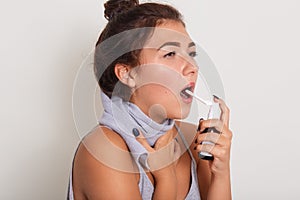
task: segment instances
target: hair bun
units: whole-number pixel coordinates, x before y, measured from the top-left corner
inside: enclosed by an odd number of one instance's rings
[[[139,5],[139,0],[108,0],[104,5],[105,9],[104,13],[104,17],[109,21],[114,17],[121,13],[125,12],[134,7],[138,5]]]

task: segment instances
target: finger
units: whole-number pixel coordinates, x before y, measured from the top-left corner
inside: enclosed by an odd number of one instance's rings
[[[193,149],[197,152],[205,152],[210,153],[213,149],[215,146],[215,144],[207,142],[205,143],[203,143],[198,145]]]
[[[226,137],[225,134],[211,133],[206,133],[204,134],[200,134],[197,138],[197,144],[200,144],[204,142],[205,141],[211,142],[217,145],[224,146],[230,146],[231,144],[231,139],[230,137]]]
[[[210,153],[216,158],[221,160],[226,159],[228,159],[230,156],[230,148],[226,148],[218,146],[213,146],[215,147],[211,149]]]
[[[180,148],[178,143],[174,140],[167,145],[167,146],[156,151],[150,153],[149,156],[148,161],[151,171],[154,171],[160,169],[169,165],[176,162],[180,156]]]
[[[166,132],[165,134],[158,138],[154,146],[155,151],[156,150],[161,148],[165,146],[173,139],[172,136],[172,132],[170,131]]]
[[[196,143],[199,144],[203,142],[204,141],[208,141],[214,143],[221,142],[219,141],[220,139],[225,140],[223,139],[224,137],[221,138],[221,134],[215,133],[206,133],[204,134],[199,134],[199,136],[197,138]]]
[[[196,149],[194,149],[198,152],[196,153],[201,152],[206,152],[211,154],[216,158],[220,160],[222,160],[228,158],[229,155],[230,157],[230,150],[226,148],[221,147],[216,145],[210,144],[201,144],[203,145],[198,145]]]
[[[143,146],[145,147],[148,152],[152,152],[154,151],[152,147],[149,144],[141,131],[140,132],[137,128],[133,128],[132,132],[134,136],[135,136],[137,141]]]
[[[217,104],[218,102],[221,110],[221,114],[220,119],[225,123],[228,128],[229,126],[229,121],[230,111],[225,102],[223,102],[225,101],[216,96],[214,96],[214,100]]]
[[[222,121],[218,119],[207,119],[209,120],[205,120],[201,121],[200,126],[200,131],[198,132],[203,133],[203,131],[207,128],[211,127],[215,127],[219,132],[223,132],[226,127],[223,121]]]
[[[227,138],[231,140],[232,138],[232,134],[231,130],[229,130],[227,126],[225,126],[223,121],[216,119],[208,119],[210,120],[205,120],[201,122],[200,134],[199,135],[206,133],[205,131],[210,130],[207,132],[216,132],[212,130],[214,129],[207,129],[205,128],[213,127],[220,133]]]
[[[197,131],[200,131],[201,126],[201,122],[205,119],[201,118],[199,120]]]

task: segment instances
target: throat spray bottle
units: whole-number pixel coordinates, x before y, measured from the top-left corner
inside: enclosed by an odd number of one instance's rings
[[[209,102],[210,104],[208,115],[207,119],[219,119],[220,117],[221,112],[220,109],[219,104],[212,101],[213,102]],[[198,154],[199,158],[206,160],[212,160],[214,159],[213,155],[207,152],[201,151]],[[219,132],[215,127],[209,127],[205,129],[200,133],[203,134],[212,132],[220,134],[220,130]],[[206,144],[213,145],[215,144],[209,141],[203,141],[202,144]]]

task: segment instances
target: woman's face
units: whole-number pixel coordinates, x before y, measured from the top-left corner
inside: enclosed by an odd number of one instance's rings
[[[166,118],[179,119],[187,117],[191,107],[192,97],[182,92],[186,89],[193,91],[195,86],[198,71],[194,58],[196,55],[196,48],[195,43],[193,43],[184,27],[181,23],[172,21],[166,21],[166,22],[156,27],[153,34],[149,40],[148,40],[140,54],[140,66],[134,68],[135,72],[135,88],[132,96],[130,100],[141,108],[140,109],[154,120],[160,123]]]

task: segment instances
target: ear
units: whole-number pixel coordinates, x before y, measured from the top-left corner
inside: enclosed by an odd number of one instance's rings
[[[120,82],[121,82],[131,88],[134,88],[136,84],[135,83],[134,77],[131,74],[131,69],[132,71],[131,67],[123,64],[116,64],[115,67],[115,73]]]

